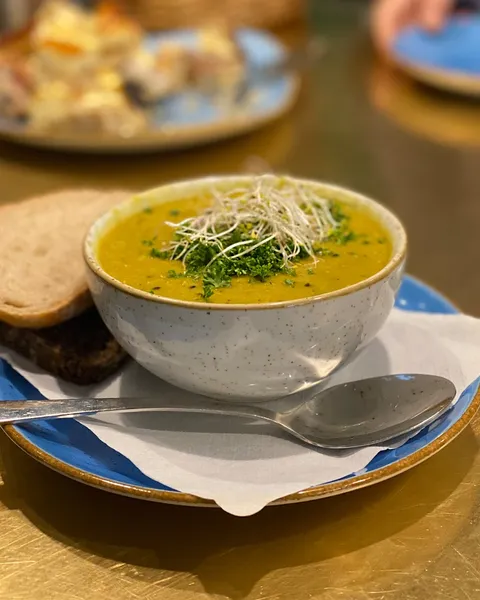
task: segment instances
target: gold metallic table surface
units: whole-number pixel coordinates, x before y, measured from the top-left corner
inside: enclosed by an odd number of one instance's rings
[[[165,506],[119,497],[75,483],[34,462],[1,434],[0,537],[0,600],[245,600],[421,600],[471,600],[480,597],[480,423],[479,419],[454,442],[425,464],[382,484],[343,496],[295,506],[268,509],[249,519],[236,519],[216,510]],[[444,292],[464,310],[480,315],[478,220],[480,216],[480,137],[474,140],[475,129],[463,126],[462,110],[478,119],[479,108],[405,85],[401,102],[395,102],[396,86],[390,76],[375,69],[361,33],[362,4],[354,1],[326,0],[316,3],[316,26],[329,40],[329,53],[307,78],[301,100],[291,116],[259,133],[211,147],[168,155],[105,159],[35,151],[8,145],[0,145],[1,201],[14,201],[26,195],[71,186],[146,187],[174,178],[260,168],[264,160],[277,170],[339,182],[378,197],[393,208],[406,223],[411,239],[409,270]],[[415,114],[419,94],[426,94],[434,110]],[[450,117],[431,124],[443,102]],[[450,130],[459,118],[459,136]]]

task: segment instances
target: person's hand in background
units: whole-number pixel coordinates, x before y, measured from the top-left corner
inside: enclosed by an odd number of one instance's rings
[[[454,5],[454,0],[376,0],[372,9],[371,18],[371,25],[374,41],[380,51],[387,53],[399,32],[405,27],[411,25],[417,25],[431,31],[435,31],[441,28]]]

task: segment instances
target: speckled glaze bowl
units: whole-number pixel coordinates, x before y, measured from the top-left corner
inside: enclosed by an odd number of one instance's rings
[[[208,191],[213,185],[232,186],[247,182],[252,178],[245,177],[214,177],[170,184],[138,195],[109,212],[94,223],[87,236],[84,249],[89,286],[95,303],[104,321],[114,336],[132,357],[148,370],[172,384],[197,393],[227,400],[261,401],[288,395],[315,385],[344,363],[357,350],[372,339],[383,325],[394,304],[395,295],[400,285],[406,254],[406,234],[399,220],[385,208],[372,200],[346,189],[312,181],[302,181],[326,197],[361,206],[375,215],[390,234],[393,244],[392,258],[380,272],[361,282],[334,292],[291,302],[239,305],[179,301],[152,295],[135,289],[116,280],[103,270],[96,257],[99,239],[118,221],[146,207]]]

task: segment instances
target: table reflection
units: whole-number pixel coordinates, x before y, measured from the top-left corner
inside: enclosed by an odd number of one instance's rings
[[[417,135],[441,144],[457,146],[480,146],[480,101],[461,98],[452,94],[444,93],[415,82],[407,76],[377,59],[372,66],[368,83],[368,87],[371,100],[376,107],[401,127]]]

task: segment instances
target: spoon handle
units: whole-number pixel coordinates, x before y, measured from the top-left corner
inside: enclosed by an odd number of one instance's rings
[[[145,397],[143,398],[79,398],[14,401],[0,401],[0,425],[22,423],[39,419],[51,419],[63,417],[77,417],[90,415],[103,412],[137,412],[156,411],[227,415],[255,419],[274,421],[276,414],[272,411],[252,405],[238,404],[231,404],[206,398],[192,400],[184,399],[180,401],[153,397]]]

